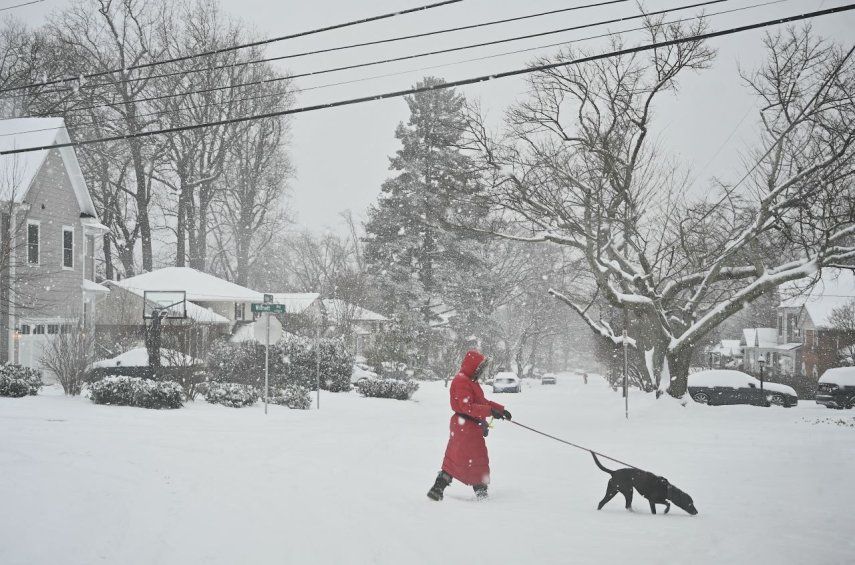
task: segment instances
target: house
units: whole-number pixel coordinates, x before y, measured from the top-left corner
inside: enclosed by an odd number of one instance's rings
[[[101,237],[108,230],[99,221],[74,149],[66,147],[13,154],[3,153],[14,149],[51,146],[71,141],[62,118],[21,118],[0,121],[0,232],[2,236],[0,265],[0,362],[12,362],[35,368],[39,367],[43,352],[51,337],[81,322],[90,324],[98,299],[108,293],[108,289],[96,283],[95,265]]]
[[[826,369],[838,366],[840,362],[840,351],[855,343],[855,336],[835,327],[831,320],[833,312],[838,309],[850,307],[855,303],[855,273],[848,270],[824,269],[819,281],[806,292],[799,292],[789,288],[789,296],[781,304],[779,311],[779,332],[800,343],[800,354],[796,366],[798,372],[816,379],[823,374]]]
[[[143,315],[146,291],[184,291],[186,298],[186,319],[172,319],[164,323],[164,335],[176,335],[179,343],[173,345],[184,353],[192,355],[201,355],[205,343],[213,337],[232,334],[241,325],[252,321],[251,303],[263,303],[263,295],[255,291],[206,273],[187,267],[167,267],[118,281],[109,281],[105,283],[110,289],[110,294],[100,302],[95,321],[98,331],[130,338],[143,339],[145,328]]]
[[[711,367],[737,367],[741,365],[743,356],[742,349],[741,340],[727,339],[722,339],[707,350],[709,365]]]
[[[347,302],[341,299],[330,298],[321,300],[320,304],[324,318],[327,322],[328,330],[350,338],[354,354],[358,356],[364,356],[367,350],[375,345],[378,337],[390,328],[392,324],[391,320],[380,314],[363,307]]]
[[[740,346],[743,354],[743,369],[750,373],[759,373],[760,369],[760,358],[765,364],[765,370],[769,370],[774,355],[778,353],[778,345],[776,332],[776,328],[747,328],[743,330],[743,336],[740,342]]]

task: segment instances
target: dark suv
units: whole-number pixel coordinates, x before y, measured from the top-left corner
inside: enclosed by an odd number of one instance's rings
[[[826,370],[820,378],[818,382],[818,386],[816,396],[816,402],[829,408],[835,408],[839,409],[850,408],[855,408],[855,367],[841,367]]]

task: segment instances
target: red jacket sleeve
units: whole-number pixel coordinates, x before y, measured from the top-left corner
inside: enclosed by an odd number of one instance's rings
[[[462,379],[456,378],[452,382],[450,389],[450,395],[451,407],[454,412],[464,414],[480,420],[486,420],[491,414],[492,405],[478,395],[474,387]]]

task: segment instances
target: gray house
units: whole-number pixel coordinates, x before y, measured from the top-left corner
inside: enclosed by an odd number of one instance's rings
[[[107,228],[100,223],[73,148],[67,147],[0,156],[0,231],[2,238],[0,261],[0,362],[11,362],[38,368],[44,347],[51,337],[81,320],[90,322],[96,300],[109,291],[95,282],[95,259],[100,237]],[[0,121],[0,152],[20,148],[46,146],[68,142],[69,138],[62,118],[23,118]]]

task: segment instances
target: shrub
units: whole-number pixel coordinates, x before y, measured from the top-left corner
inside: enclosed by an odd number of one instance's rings
[[[148,380],[176,382],[180,385],[187,400],[194,400],[197,394],[205,392],[199,388],[205,382],[207,375],[203,366],[194,366],[156,367],[142,366],[128,366],[102,367],[90,369],[86,376],[86,382],[95,382],[109,376],[124,376],[137,377]]]
[[[257,390],[252,386],[239,383],[232,383],[210,382],[204,397],[209,403],[216,404],[237,408],[253,405],[258,399],[259,395]]]
[[[7,397],[21,397],[38,394],[39,390],[43,385],[42,376],[42,372],[18,365],[6,364],[0,365],[0,396]]]
[[[138,377],[120,376],[110,376],[91,384],[89,388],[92,401],[97,404],[139,407],[153,409],[173,409],[182,407],[182,390],[179,384],[169,381],[156,381],[143,379]]]
[[[384,379],[367,379],[357,384],[357,388],[360,394],[366,397],[389,398],[401,400],[408,400],[419,389],[419,384],[410,380]]]
[[[311,399],[308,388],[296,383],[292,383],[282,388],[275,388],[271,387],[270,393],[269,402],[274,404],[286,406],[292,409],[308,410],[311,406]]]
[[[93,360],[95,345],[95,334],[92,330],[81,325],[66,329],[55,335],[50,339],[43,353],[41,360],[41,366],[54,374],[61,385],[65,394],[75,396],[80,394],[89,368]]]

